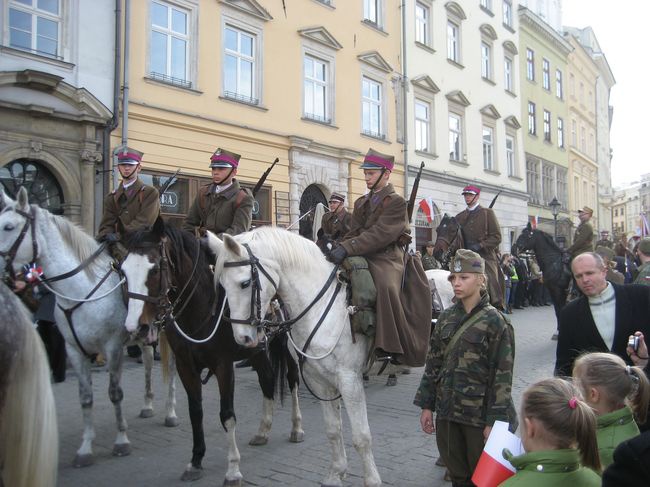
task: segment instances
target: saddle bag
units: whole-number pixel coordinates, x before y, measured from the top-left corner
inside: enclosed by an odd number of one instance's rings
[[[375,335],[376,319],[376,309],[377,291],[372,277],[369,270],[367,260],[363,257],[356,256],[346,258],[342,264],[342,277],[350,283],[348,287],[348,297],[349,311],[351,316],[352,330],[356,333],[360,333],[371,337]]]

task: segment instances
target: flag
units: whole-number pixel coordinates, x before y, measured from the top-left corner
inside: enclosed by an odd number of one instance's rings
[[[650,226],[648,222],[648,220],[645,214],[641,212],[640,216],[640,220],[641,236],[642,238],[650,236]]]
[[[539,218],[537,215],[533,216],[531,216],[533,215],[529,216],[529,219],[532,229],[536,229],[538,224]]]
[[[489,436],[476,468],[472,477],[472,482],[478,487],[496,487],[507,479],[515,474],[516,470],[503,456],[503,450],[507,448],[515,457],[524,453],[523,447],[520,439],[508,430],[508,423],[496,420]]]
[[[432,222],[434,215],[435,217],[434,210],[435,206],[431,197],[427,197],[420,200],[419,207],[427,217],[427,221],[430,223]]]

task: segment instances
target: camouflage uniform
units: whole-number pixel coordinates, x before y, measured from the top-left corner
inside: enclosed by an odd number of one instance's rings
[[[650,286],[650,262],[648,262],[639,268],[639,272],[633,284],[641,284],[646,286]]]
[[[427,270],[436,269],[440,269],[440,265],[436,259],[431,255],[425,252],[421,257],[422,265],[425,271]]]

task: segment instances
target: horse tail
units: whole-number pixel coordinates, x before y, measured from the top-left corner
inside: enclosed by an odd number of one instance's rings
[[[5,486],[20,487],[39,486],[48,487],[56,485],[58,457],[58,434],[56,410],[50,379],[50,369],[46,353],[41,340],[33,326],[29,324],[25,329],[24,337],[15,358],[6,392],[0,431],[0,452],[4,453],[2,479]]]
[[[161,359],[162,373],[163,380],[165,384],[169,383],[170,378],[169,369],[170,358],[173,353],[170,348],[169,343],[166,337],[166,333],[163,329],[159,334],[159,350]]]
[[[286,392],[287,380],[287,369],[288,365],[287,361],[290,356],[287,333],[286,332],[275,336],[270,342],[269,347],[272,370],[274,378],[274,389],[276,393],[279,393],[281,404],[283,404],[283,400]]]

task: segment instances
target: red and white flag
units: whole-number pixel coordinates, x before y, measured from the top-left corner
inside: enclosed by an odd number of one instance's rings
[[[536,229],[538,224],[539,217],[537,216],[531,216],[533,215],[529,216],[529,221],[531,225],[532,229]]]
[[[429,223],[432,222],[434,216],[434,205],[432,197],[426,197],[420,201],[419,206],[420,208],[426,216]]]
[[[496,487],[515,474],[516,470],[503,456],[502,452],[506,447],[515,457],[524,453],[523,447],[520,439],[508,430],[508,423],[501,421],[495,421],[494,425],[472,477],[472,482],[478,487]]]

